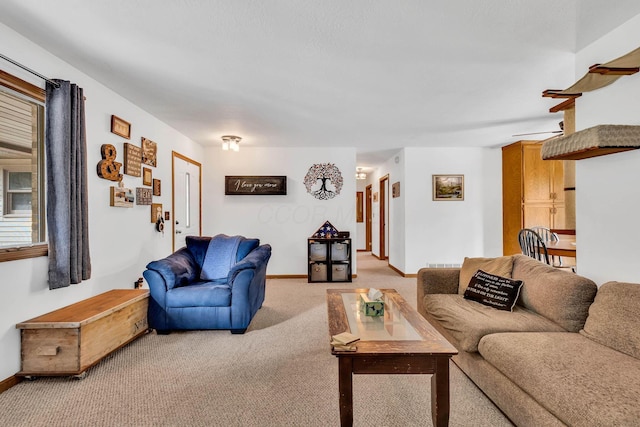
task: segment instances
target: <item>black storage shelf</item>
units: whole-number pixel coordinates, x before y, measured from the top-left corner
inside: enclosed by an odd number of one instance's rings
[[[308,282],[352,282],[352,271],[351,238],[308,238]]]

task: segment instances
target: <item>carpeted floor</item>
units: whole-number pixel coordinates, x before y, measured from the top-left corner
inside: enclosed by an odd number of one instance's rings
[[[358,253],[358,277],[352,283],[332,284],[309,283],[302,279],[268,279],[266,301],[244,335],[233,335],[226,331],[200,331],[178,332],[163,336],[150,333],[114,353],[90,370],[84,380],[52,377],[22,382],[0,395],[0,426],[339,426],[337,359],[330,354],[325,295],[326,289],[360,287],[395,288],[415,307],[415,278],[402,278],[369,253]],[[430,375],[356,375],[354,379],[354,426],[430,426]],[[451,363],[451,426],[508,426],[512,425],[457,367]]]

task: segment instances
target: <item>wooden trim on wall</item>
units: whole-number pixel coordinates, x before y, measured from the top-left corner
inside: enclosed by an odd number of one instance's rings
[[[15,247],[3,248],[0,249],[0,262],[31,258],[43,256],[48,256],[48,244],[44,243],[30,246]]]
[[[417,278],[417,274],[407,274],[395,267],[391,264],[389,264],[389,266],[392,270],[400,275],[405,278]]]
[[[171,178],[171,186],[172,192],[171,199],[171,208],[172,240],[172,247],[174,251],[180,248],[175,248],[175,194],[175,159],[177,158],[193,165],[199,168],[199,174],[198,178],[199,188],[199,212],[198,216],[199,224],[199,230],[198,235],[202,236],[202,164],[190,158],[175,151],[172,151]]]
[[[21,382],[24,378],[13,375],[15,376],[13,376],[8,378],[4,380],[0,381],[0,393],[2,393],[7,390]]]
[[[0,70],[0,85],[4,86],[10,89],[22,94],[33,98],[41,102],[45,102],[45,90],[21,79],[10,74]]]

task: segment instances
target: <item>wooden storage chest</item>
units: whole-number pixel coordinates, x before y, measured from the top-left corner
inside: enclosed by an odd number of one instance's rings
[[[71,375],[82,376],[87,369],[115,350],[127,344],[148,330],[147,316],[148,298],[148,290],[140,289],[115,289],[15,325],[21,332],[21,371],[16,375],[27,376],[48,376]]]

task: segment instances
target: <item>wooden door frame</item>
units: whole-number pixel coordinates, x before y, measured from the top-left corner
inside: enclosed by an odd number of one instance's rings
[[[175,235],[176,231],[175,222],[175,159],[177,158],[198,167],[199,173],[198,179],[199,185],[199,208],[198,218],[199,222],[198,233],[201,237],[202,233],[202,164],[175,151],[172,151],[172,167],[171,186],[172,190],[171,201],[171,208],[172,240],[172,251],[176,251],[175,244]]]
[[[365,187],[365,203],[366,209],[365,218],[365,250],[371,253],[372,249],[372,185],[370,184]]]
[[[389,173],[379,179],[379,191],[380,195],[379,200],[380,222],[379,220],[380,244],[379,259],[383,260],[388,259],[388,255],[386,252],[386,235],[387,227],[384,225],[387,223],[386,212],[386,185],[388,185]]]

